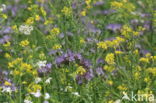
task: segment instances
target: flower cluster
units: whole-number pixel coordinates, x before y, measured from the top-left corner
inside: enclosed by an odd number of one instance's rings
[[[33,30],[33,26],[25,25],[20,25],[19,30],[20,32],[26,35],[30,35]]]
[[[116,47],[120,46],[121,43],[125,42],[125,39],[121,37],[116,37],[115,39],[111,40],[102,41],[98,43],[97,44],[98,48],[104,48],[102,49],[107,50],[109,48],[118,48]]]
[[[0,93],[0,103],[6,102],[11,103],[118,103],[141,102],[156,103],[154,98],[151,102],[151,94],[156,95],[155,89],[156,83],[155,76],[156,78],[156,46],[155,48],[156,40],[155,30],[156,24],[156,8],[154,8],[156,4],[153,0],[0,0],[0,11]],[[136,99],[132,101],[129,97],[131,90],[135,95],[148,94],[143,96],[142,100],[136,97]]]

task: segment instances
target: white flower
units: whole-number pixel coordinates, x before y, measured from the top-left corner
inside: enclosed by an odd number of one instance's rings
[[[121,100],[119,99],[114,102],[115,103],[121,103]]]
[[[39,68],[47,66],[46,65],[47,61],[45,60],[46,61],[41,61],[37,62],[37,65]]]
[[[4,92],[11,93],[12,91],[10,87],[7,87],[3,86],[2,88],[2,92]]]
[[[45,93],[45,95],[44,99],[46,99],[46,100],[50,98],[50,97],[49,93]]]
[[[0,10],[1,12],[5,10],[6,9],[6,5],[4,4],[2,4],[0,8]]]
[[[50,84],[50,82],[52,78],[50,76],[45,82],[45,83]]]
[[[33,30],[33,26],[25,25],[20,25],[19,30],[20,32],[25,34],[26,35],[30,35],[32,30]]]
[[[44,101],[43,103],[50,103],[48,101]]]
[[[24,103],[34,103],[29,100],[24,100]]]
[[[43,80],[39,77],[38,77],[36,78],[35,79],[35,83],[38,83],[42,81]]]
[[[78,92],[73,92],[72,94],[76,96],[80,96]]]
[[[38,98],[39,97],[42,95],[40,91],[41,90],[37,90],[37,92],[35,93],[30,93],[33,95]]]
[[[65,91],[66,92],[69,90],[67,89],[72,89],[74,87],[68,86],[66,86]]]

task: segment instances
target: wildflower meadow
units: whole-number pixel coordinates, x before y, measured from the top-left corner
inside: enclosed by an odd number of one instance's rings
[[[0,103],[156,103],[156,0],[0,0]]]

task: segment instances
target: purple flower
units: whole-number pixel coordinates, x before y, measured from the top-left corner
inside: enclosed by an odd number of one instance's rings
[[[75,58],[79,60],[82,60],[82,55],[78,53],[79,54],[75,54]]]
[[[76,79],[78,84],[82,84],[83,82],[83,80],[81,76],[76,76]]]
[[[75,2],[72,3],[72,8],[75,9],[76,9],[77,5],[77,3]]]
[[[59,36],[61,39],[64,38],[64,33],[61,33]]]
[[[65,33],[69,36],[73,36],[73,33],[69,32]]]
[[[133,19],[132,21],[131,19],[131,24],[135,24],[135,25],[139,23],[139,20],[137,19]]]
[[[16,16],[17,12],[17,7],[13,7],[11,10],[13,16]]]
[[[54,55],[59,51],[57,50],[52,50],[47,54],[50,55]]]
[[[94,77],[93,72],[92,68],[91,70],[90,68],[89,71],[85,74],[85,78],[88,82],[89,81]]]
[[[52,65],[53,64],[50,63],[46,64],[46,66],[39,69],[38,70],[39,74],[41,75],[45,73],[49,73],[51,71]]]
[[[59,65],[65,61],[65,58],[62,56],[61,56],[57,58],[56,59],[55,61],[57,65]]]
[[[103,64],[104,63],[104,59],[100,58],[97,60],[97,64],[101,64],[102,63]]]
[[[3,44],[9,41],[10,41],[11,37],[7,35],[3,36],[0,40],[0,44]]]
[[[141,51],[140,49],[140,54],[144,56],[148,53],[151,53],[147,50],[143,49]]]
[[[80,65],[81,65],[88,69],[91,67],[91,64],[89,60],[83,59],[84,60],[80,61]]]
[[[116,31],[121,29],[121,24],[110,24],[106,26],[106,29],[111,30],[114,32],[116,32]]]
[[[101,32],[101,30],[97,28],[92,24],[91,23],[87,23],[86,27],[88,28],[89,32],[98,33],[100,34]]]
[[[108,15],[113,13],[117,11],[111,9],[109,10],[105,10],[101,12],[101,14]]]
[[[104,1],[99,1],[95,3],[94,6],[99,6],[104,4]]]
[[[96,69],[96,73],[99,75],[103,75],[104,74],[103,69],[104,68],[99,67],[97,68]]]
[[[144,18],[146,17],[150,17],[151,15],[147,13],[141,13],[140,16]]]
[[[11,27],[6,27],[3,31],[4,34],[7,34],[12,32],[12,31]]]
[[[50,69],[51,69],[52,65],[53,64],[49,63],[45,65],[47,66],[46,67]]]

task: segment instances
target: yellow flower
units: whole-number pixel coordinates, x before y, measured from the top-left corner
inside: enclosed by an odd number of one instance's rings
[[[5,47],[8,47],[12,44],[10,42],[8,42],[2,45]]]
[[[40,16],[39,15],[35,15],[35,20],[38,21],[40,20]]]
[[[76,71],[76,73],[82,75],[86,73],[86,70],[81,66],[79,66]]]
[[[115,48],[119,46],[121,43],[127,41],[123,38],[121,37],[117,37],[113,40],[108,40],[97,43],[98,48],[103,48],[105,50],[109,47]]]
[[[145,56],[148,58],[152,57],[151,56],[150,52],[149,54],[148,52]]]
[[[85,42],[85,41],[82,37],[80,40],[81,45],[82,44],[86,43]]]
[[[2,14],[2,16],[5,20],[6,19],[9,17],[5,14]]]
[[[46,54],[45,56],[44,52],[42,52],[39,54],[39,58],[43,60],[46,59]]]
[[[135,68],[137,71],[141,71],[141,67],[138,65],[139,66],[135,66]]]
[[[148,77],[144,78],[144,82],[148,83],[149,81],[150,83],[150,79],[151,78]]]
[[[46,12],[42,6],[40,9],[40,10],[43,16],[46,16],[47,13]]]
[[[25,40],[21,41],[19,45],[23,47],[25,47],[29,45],[29,41],[28,40]]]
[[[14,67],[14,63],[13,62],[9,62],[8,64],[8,68],[13,68]]]
[[[140,54],[139,53],[138,49],[137,49],[132,52],[136,55]]]
[[[27,82],[25,81],[23,81],[22,84],[27,84]]]
[[[11,86],[12,84],[10,82],[6,81],[4,83],[5,86]]]
[[[156,56],[151,56],[150,58],[154,61],[156,61]]]
[[[137,81],[140,77],[140,73],[138,72],[137,72],[135,74],[134,72],[134,77]]]
[[[55,36],[53,35],[48,35],[47,34],[46,39],[50,40],[55,39]]]
[[[64,6],[62,10],[61,11],[64,15],[69,16],[71,15],[72,11],[72,9],[65,6]]]
[[[132,28],[127,25],[124,25],[121,30],[121,35],[122,35],[127,38],[130,38],[133,33],[133,32]]]
[[[100,42],[98,43],[97,44],[98,49],[99,48],[103,48],[105,51],[108,47],[107,44],[104,42]]]
[[[106,55],[105,61],[109,64],[115,64],[114,60],[115,58],[114,54],[112,53],[110,53]]]
[[[32,70],[32,66],[29,64],[25,63],[21,63],[21,69],[26,69],[24,70],[31,71]]]
[[[111,6],[115,9],[122,8],[124,4],[121,2],[113,1],[112,3],[111,1]]]
[[[36,90],[41,90],[42,89],[41,85],[37,84],[30,84],[28,87],[28,91],[29,93],[36,92],[38,91]]]
[[[9,53],[5,53],[5,58],[9,58],[7,59],[11,58],[11,55]]]
[[[149,63],[149,59],[144,57],[143,57],[139,59],[139,61],[145,63]]]
[[[114,66],[110,66],[106,65],[102,68],[105,70],[109,72],[113,72],[115,69],[115,67]]]
[[[59,44],[55,44],[53,47],[54,51],[55,50],[61,49],[62,46]]]
[[[17,30],[17,25],[13,25],[12,28],[12,29]]]
[[[113,81],[111,80],[109,80],[105,82],[107,83],[107,84],[111,86],[113,85]]]
[[[139,36],[139,32],[135,31],[133,33],[134,36]]]
[[[115,54],[123,54],[123,52],[118,50],[117,51],[116,49]]]
[[[81,14],[80,12],[81,16],[86,16],[86,10],[82,10],[84,11],[81,11]]]
[[[11,62],[8,62],[8,68],[12,68],[19,63],[21,63],[23,59],[22,58],[18,58],[13,61]]]
[[[13,73],[15,75],[20,75],[22,73],[20,71],[16,70],[14,70]]]
[[[119,85],[117,88],[122,91],[126,91],[128,89],[125,85],[121,84],[123,85]]]
[[[156,67],[150,67],[152,68],[148,68],[147,67],[146,72],[153,74],[155,77],[156,75]]]
[[[27,23],[29,25],[34,23],[34,18],[33,17],[29,17],[26,21],[26,25]]]
[[[60,33],[60,29],[55,27],[55,29],[54,27],[51,31],[52,34],[57,35]]]
[[[88,6],[89,4],[90,6],[91,0],[85,0],[85,2]]]

